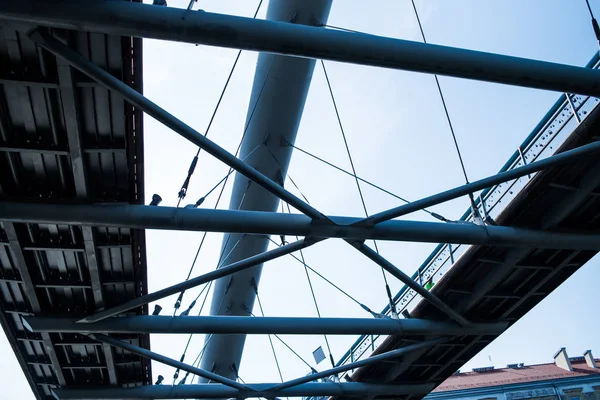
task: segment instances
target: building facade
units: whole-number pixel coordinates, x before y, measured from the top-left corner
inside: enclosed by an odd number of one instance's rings
[[[428,400],[600,400],[600,359],[595,359],[590,349],[583,356],[569,357],[565,348],[561,348],[554,356],[554,363],[534,365],[510,364],[505,368],[497,369],[493,367],[476,368],[468,372],[462,372],[458,371],[424,398]]]

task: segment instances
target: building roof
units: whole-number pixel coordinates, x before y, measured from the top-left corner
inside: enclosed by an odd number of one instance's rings
[[[585,361],[571,359],[571,363],[573,371],[569,371],[557,366],[553,363],[525,366],[518,368],[507,368],[495,369],[483,372],[474,372],[458,373],[451,376],[435,389],[433,392],[440,392],[505,385],[511,384],[532,382],[556,379],[570,378],[594,375],[598,375],[600,380],[600,368],[593,368],[587,365]],[[596,359],[596,363],[600,363],[600,359]]]

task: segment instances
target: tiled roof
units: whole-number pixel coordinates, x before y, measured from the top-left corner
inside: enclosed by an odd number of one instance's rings
[[[594,375],[600,375],[600,368],[595,369],[590,367],[584,362],[575,362],[571,361],[573,371],[567,371],[557,366],[553,363],[526,366],[517,369],[509,368],[504,368],[483,372],[469,372],[456,374],[450,377],[433,391],[438,392],[495,386],[519,383],[523,383],[554,379],[558,379]],[[596,363],[600,363],[597,358]]]

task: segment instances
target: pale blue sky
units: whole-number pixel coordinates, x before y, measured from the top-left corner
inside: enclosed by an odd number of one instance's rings
[[[464,183],[432,76],[327,62],[326,64],[358,174],[404,197],[415,199]],[[584,66],[597,48],[584,0],[508,0],[500,2],[473,0],[417,0],[427,40],[433,43]],[[557,93],[440,77],[470,180],[496,173],[558,97]],[[497,367],[514,362],[537,363],[550,362],[554,352],[564,345],[573,357],[590,348],[600,355],[599,322],[594,309],[598,303],[599,260],[594,259],[462,369],[490,364],[489,356]],[[153,100],[199,131],[204,132],[237,51],[155,41],[145,41],[144,92]],[[305,251],[306,262],[376,311],[387,304],[379,269],[344,243],[331,240]],[[147,116],[145,120],[146,167],[146,197],[159,192],[167,206],[176,204],[176,196],[196,148]],[[334,1],[329,24],[381,35],[413,40],[420,40],[410,0]],[[362,210],[353,179],[296,152],[289,173],[313,205],[328,214],[361,216]],[[321,68],[316,68],[296,144],[349,170],[349,164]],[[289,257],[265,265],[259,294],[267,315],[315,315],[302,266]],[[201,233],[147,231],[149,290],[154,291],[184,279],[195,253]],[[245,119],[257,54],[243,53],[209,137],[234,153]],[[278,381],[278,376],[266,336],[248,337],[239,375],[247,382]],[[435,245],[395,243],[380,243],[381,253],[411,275]],[[227,168],[202,152],[185,202],[193,203],[226,174]],[[0,384],[11,389],[10,398],[32,399],[31,393],[4,337],[0,341],[1,367]],[[312,279],[322,313],[327,316],[368,316],[317,278]],[[196,8],[251,17],[258,2],[248,0],[200,1]],[[213,270],[220,247],[221,235],[209,234],[193,275]],[[188,337],[159,335],[152,337],[152,349],[178,359]],[[284,379],[306,374],[307,368],[279,344],[275,343]],[[322,337],[285,337],[289,344],[313,365],[311,351],[324,343]],[[397,200],[363,186],[370,214],[399,204]],[[434,208],[438,213],[457,219],[469,205],[465,198]],[[336,360],[344,354],[355,337],[331,337],[332,352]],[[203,343],[202,336],[195,337],[185,360],[192,363]],[[153,363],[153,375],[162,374],[170,384],[174,369]],[[171,313],[175,298],[159,301],[164,313]],[[170,0],[171,6],[186,7],[187,0]],[[198,290],[187,293],[182,307],[186,307]],[[203,206],[212,207],[217,197],[213,193]],[[429,220],[427,214],[415,213],[409,218]],[[389,279],[394,292],[402,286],[393,279]],[[228,206],[228,189],[220,207]],[[600,16],[600,6],[594,1],[593,7]],[[324,360],[318,369],[329,366]],[[265,2],[259,17],[267,10]]]

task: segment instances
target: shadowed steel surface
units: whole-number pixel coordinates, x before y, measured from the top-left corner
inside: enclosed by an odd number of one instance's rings
[[[406,320],[351,318],[265,317],[227,316],[192,316],[180,317],[158,316],[132,316],[128,317],[109,318],[95,323],[87,324],[77,323],[77,319],[67,319],[47,317],[24,317],[24,324],[31,332],[66,332],[89,333],[105,332],[144,333],[157,333],[174,334],[181,333],[240,334],[244,333],[253,334],[294,334],[307,335],[330,334],[348,335],[357,334],[375,334],[418,335],[431,334],[448,335],[485,334],[499,334],[509,325],[503,322],[484,324],[475,324],[465,327],[451,323],[439,323],[432,321],[413,319]]]
[[[294,24],[281,23],[203,12],[188,12],[184,10],[146,5],[122,4],[112,1],[102,1],[82,3],[78,1],[63,1],[48,3],[41,0],[4,0],[0,8],[0,17],[42,25],[151,38],[275,53],[431,73],[573,93],[599,96],[600,92],[600,73],[576,67],[448,47],[347,32],[314,28],[302,26],[302,11]],[[327,14],[319,15],[312,1],[297,0],[297,4],[308,3],[297,10],[312,10],[315,18],[307,22],[312,25],[325,22],[319,19]],[[292,17],[281,13],[282,21],[291,21]],[[281,0],[273,4],[285,3]]]
[[[33,26],[26,24],[14,25],[0,19],[0,175],[0,199],[45,204],[75,203],[84,204],[107,203],[144,204],[143,120],[141,111],[84,78],[68,65],[35,45],[26,35]],[[95,387],[105,385],[145,385],[151,383],[151,370],[149,361],[97,343],[78,334],[33,334],[23,328],[21,316],[33,313],[40,315],[85,315],[146,294],[145,236],[142,230],[99,225],[86,227],[67,224],[14,223],[3,220],[0,224],[0,322],[36,400],[52,399],[51,387]],[[143,92],[141,40],[87,32],[55,31],[62,42],[139,92]],[[138,346],[149,348],[149,335],[129,334],[117,336]],[[144,305],[124,315],[145,314]]]
[[[145,97],[140,93],[89,61],[76,52],[65,46],[46,32],[36,29],[29,34],[30,38],[42,47],[65,59],[73,66],[99,82],[104,86],[114,92],[121,94],[126,100],[182,136],[240,173],[252,179],[253,182],[286,201],[291,205],[313,218],[320,219],[321,215],[317,210],[286,190],[274,180],[268,177],[242,160],[248,156],[242,152],[242,159],[236,157],[222,148]]]
[[[468,321],[516,321],[597,253],[597,237],[581,234],[600,230],[600,168],[596,157],[583,157],[561,166],[548,159],[545,170],[525,179],[509,159],[509,173],[478,182],[481,187],[463,186],[369,220],[337,217],[337,222],[354,226],[306,226],[308,218],[286,219],[267,213],[249,225],[258,235],[244,237],[243,251],[253,255],[266,247],[264,235],[279,229],[296,229],[312,235],[366,238],[375,232],[396,240],[464,241],[469,244],[441,245],[425,263],[424,278],[436,282],[431,292]],[[89,339],[73,333],[32,333],[25,330],[19,317],[24,314],[90,316],[104,305],[110,309],[145,293],[145,272],[143,222],[132,218],[130,226],[93,224],[22,220],[3,222],[0,231],[0,260],[10,267],[1,269],[2,305],[0,320],[30,383],[40,398],[49,396],[51,386],[89,385],[78,392],[57,390],[65,396],[163,397],[243,397],[247,395],[219,385],[178,387],[150,387],[97,390],[104,385],[148,385],[151,376],[148,363],[91,344]],[[60,39],[111,74],[110,85],[122,89],[121,81],[141,92],[140,40],[107,35],[103,33],[137,35],[313,57],[352,62],[593,95],[600,93],[598,71],[380,37],[301,26],[325,21],[292,11],[280,18],[290,24],[116,2],[53,2],[4,0],[0,5],[0,17],[66,28],[99,30],[103,34],[67,33]],[[23,32],[7,28],[0,49],[0,169],[0,195],[3,200],[32,201],[51,205],[89,198],[88,202],[143,203],[140,109],[75,74],[49,54],[36,48]],[[280,143],[294,139],[314,61],[262,54],[259,61],[250,108],[255,104],[264,109],[251,122],[242,157],[258,144],[264,147],[249,162],[252,168],[264,169],[265,181],[283,184],[290,154]],[[394,362],[362,363],[351,379],[394,383],[394,387],[359,383],[296,387],[297,392],[265,393],[265,397],[301,395],[370,397],[403,394],[407,383],[428,382],[428,390],[409,394],[408,398],[420,398],[498,335],[471,331],[448,342],[416,350]],[[566,94],[565,105],[557,103],[519,150],[522,163],[534,166],[543,149],[560,147],[559,152],[588,145],[599,138],[600,120],[596,99]],[[492,226],[474,226],[468,215],[459,223],[422,225],[409,221],[384,221],[428,204],[435,204],[508,179],[515,180],[484,190],[477,204]],[[230,208],[274,210],[278,200],[243,177],[238,177]],[[403,335],[369,335],[360,339],[344,358],[343,363],[361,362],[371,348],[380,353],[414,344]],[[153,214],[161,227],[188,227],[187,218],[199,218],[198,224],[238,226],[240,216],[252,218],[252,214]],[[421,299],[412,288],[401,291],[393,304],[416,320],[447,321],[447,316]],[[213,349],[212,362],[229,363],[241,354],[243,341],[228,337]],[[220,291],[227,307],[250,308],[255,296],[250,292],[248,270],[241,291]],[[263,105],[255,93],[267,74],[265,64],[274,68],[266,83],[270,101]],[[86,371],[84,380],[71,369],[87,356],[101,360]],[[134,340],[142,347],[149,347],[148,336],[127,334],[123,340]],[[279,2],[279,7],[309,7],[312,2]],[[241,333],[260,322],[244,322],[236,328]],[[442,251],[449,248],[449,264],[434,265],[446,256]],[[550,228],[574,234],[565,236],[543,231]],[[320,214],[298,203],[310,215],[320,218]],[[234,248],[236,234],[222,248]],[[70,274],[60,285],[64,268]],[[270,191],[286,193],[271,184]],[[80,208],[78,218],[91,209]],[[87,325],[70,322],[76,329]],[[5,64],[16,76],[4,72]],[[32,351],[39,361],[31,363]]]
[[[525,249],[476,246],[454,246],[454,256],[442,251],[446,245],[440,245],[412,278],[417,281],[422,273],[423,279],[435,282],[432,292],[466,318],[491,320],[506,319],[517,321],[595,255],[597,251],[546,250],[535,247]],[[600,168],[597,158],[585,158],[573,163],[554,166],[531,177],[522,178],[502,187],[496,186],[483,192],[482,199],[496,224],[541,229],[552,228],[574,232],[597,232],[600,228],[600,206],[597,192],[600,185]],[[366,366],[353,371],[350,379],[361,380],[375,379],[379,382],[398,383],[420,381],[441,382],[486,346],[496,337],[479,335],[457,338],[445,344],[409,354],[396,364],[384,363]],[[550,145],[559,153],[594,142],[600,129],[600,112],[597,99],[578,96],[575,104],[581,123],[577,121],[569,104],[563,96],[550,111],[521,146],[525,160],[532,162]],[[354,362],[367,356],[373,348],[376,355],[411,343],[397,336],[362,336],[337,365]],[[405,286],[393,300],[399,311],[406,310],[411,317],[444,320],[445,316]],[[522,163],[517,153],[502,169]],[[469,209],[461,220],[472,221]],[[597,54],[589,65],[598,65]],[[483,215],[482,200],[476,201]],[[390,314],[387,307],[382,313]]]
[[[327,218],[340,225],[314,224],[310,218],[299,214],[286,214],[271,212],[189,209],[177,209],[173,207],[133,206],[63,206],[0,202],[0,218],[10,221],[25,222],[80,223],[155,229],[171,229],[203,231],[252,233],[257,235],[246,235],[227,259],[222,261],[221,265],[228,265],[240,257],[255,255],[237,249],[246,243],[268,240],[265,235],[303,236],[324,238],[328,237],[359,240],[372,239],[417,242],[456,243],[519,247],[557,248],[591,250],[600,250],[600,235],[553,232],[501,226],[481,226],[473,224],[426,222],[397,220],[380,223],[374,226],[356,226],[364,218],[331,216]],[[233,247],[242,236],[238,234],[234,242],[225,248]]]
[[[150,400],[159,399],[219,398],[238,398],[259,397],[270,398],[277,397],[336,396],[344,396],[368,398],[378,395],[424,395],[433,389],[434,384],[392,385],[387,385],[347,382],[341,383],[325,382],[321,383],[308,383],[280,391],[270,390],[278,383],[249,384],[250,391],[239,391],[220,384],[174,385],[158,385],[133,388],[101,388],[94,390],[69,389],[65,390],[59,389],[54,390],[58,400],[138,399]]]

